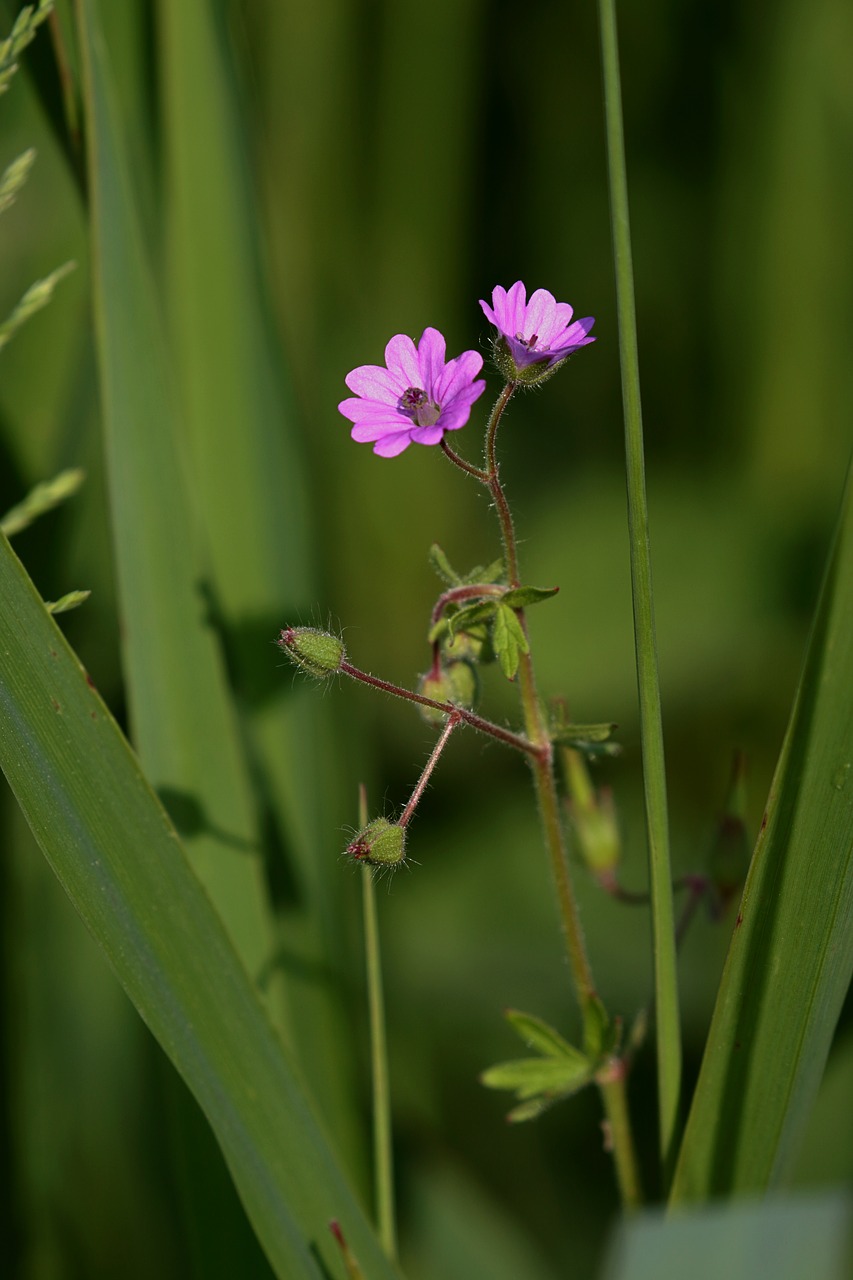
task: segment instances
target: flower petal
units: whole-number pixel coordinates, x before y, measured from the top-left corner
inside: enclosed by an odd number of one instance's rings
[[[381,366],[366,365],[355,369],[348,374],[345,381],[348,388],[360,397],[394,405],[405,387],[400,385],[400,378]]]
[[[373,452],[382,457],[392,457],[396,456],[405,450],[411,442],[411,432],[403,431],[385,436],[374,445]]]
[[[403,426],[403,415],[398,414],[394,406],[371,399],[349,398],[339,403],[338,408],[342,415],[348,418],[353,422],[359,422],[374,418],[390,419],[396,417],[400,425]]]
[[[435,445],[440,443],[446,429],[442,420],[431,426],[426,427],[414,428],[410,433],[411,440],[422,445],[430,446]]]
[[[442,334],[434,328],[429,327],[424,330],[418,345],[418,363],[421,380],[417,383],[432,399],[436,398],[434,389],[441,376],[445,366],[446,343]]]
[[[435,398],[439,404],[444,405],[447,399],[455,396],[458,390],[471,383],[482,368],[483,359],[480,353],[472,350],[464,352],[459,356],[448,362],[439,379],[433,389]]]
[[[517,333],[523,332],[526,313],[526,288],[522,281],[516,281],[507,292],[503,319],[505,327],[502,331],[513,336]]]
[[[398,434],[402,431],[408,431],[408,427],[401,427],[401,420],[398,416],[397,420],[376,418],[356,423],[351,430],[351,438],[361,443],[375,441],[385,436]]]
[[[538,289],[532,295],[527,305],[523,325],[516,331],[522,333],[525,338],[530,340],[535,334],[539,340],[538,345],[547,346],[549,337],[553,335],[554,329],[554,312],[556,305],[555,297],[548,291],[543,289]]]
[[[391,338],[385,349],[386,362],[389,371],[396,379],[395,385],[399,385],[398,396],[409,387],[420,387],[420,372],[417,349],[412,339],[406,335],[399,334]]]

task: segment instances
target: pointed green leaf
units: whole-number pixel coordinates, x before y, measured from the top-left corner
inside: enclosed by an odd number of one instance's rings
[[[429,563],[437,575],[450,586],[461,585],[462,579],[452,567],[444,551],[438,544],[433,543],[429,552]]]
[[[562,1057],[574,1059],[582,1059],[586,1064],[586,1058],[547,1023],[538,1017],[515,1010],[506,1010],[504,1016],[528,1047],[548,1056]]]
[[[848,478],[838,532],[820,598],[802,678],[734,928],[700,1074],[676,1170],[672,1198],[678,1204],[736,1192],[762,1192],[777,1181],[791,1157],[818,1088],[835,1027],[853,972],[853,577],[853,486]]]
[[[562,1096],[541,1096],[528,1100],[513,1108],[508,1112],[506,1118],[507,1122],[514,1124],[530,1121],[537,1119],[546,1111],[562,1100]]]
[[[448,615],[449,631],[452,636],[472,626],[492,618],[498,606],[497,601],[488,599],[476,602],[459,609],[455,612]]]
[[[567,723],[551,728],[550,735],[553,741],[561,745],[574,746],[582,749],[589,744],[595,746],[606,743],[617,727],[614,723],[582,724]],[[618,751],[616,744],[611,744]]]
[[[591,1063],[579,1054],[572,1058],[540,1057],[507,1061],[493,1066],[482,1073],[480,1079],[482,1084],[489,1088],[514,1090],[519,1099],[524,1100],[541,1093],[562,1095],[577,1090],[591,1079]]]
[[[492,634],[492,644],[502,670],[507,679],[513,680],[516,676],[521,653],[529,653],[529,645],[517,615],[512,608],[502,602],[496,606],[495,619]]]
[[[541,588],[530,586],[522,586],[508,591],[503,598],[505,603],[514,608],[524,608],[551,598],[559,592],[559,587],[547,588]]]
[[[462,582],[467,585],[472,585],[476,583],[487,583],[491,584],[498,583],[505,575],[504,559],[500,558],[485,566],[477,566],[464,576]]]

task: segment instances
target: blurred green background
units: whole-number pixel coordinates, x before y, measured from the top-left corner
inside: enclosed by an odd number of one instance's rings
[[[351,366],[378,361],[391,334],[440,327],[452,353],[487,342],[477,299],[520,278],[595,316],[598,341],[541,391],[515,401],[502,429],[501,456],[527,580],[562,590],[531,619],[543,690],[566,695],[576,720],[616,720],[624,753],[597,774],[615,790],[624,839],[626,884],[644,884],[644,845],[622,457],[621,409],[595,9],[590,4],[315,0],[210,3],[241,98],[238,126],[253,184],[259,259],[276,330],[312,528],[312,563],[280,586],[281,616],[272,622],[340,625],[356,664],[407,685],[428,665],[427,615],[439,588],[425,555],[436,540],[461,569],[496,555],[496,524],[480,491],[435,451],[414,447],[390,462],[353,443],[336,408]],[[850,49],[853,13],[845,0],[711,5],[651,1],[620,16],[657,614],[675,866],[702,867],[736,748],[750,761],[750,832],[755,833],[790,706],[848,458],[853,389],[848,347],[853,311]],[[502,1124],[504,1100],[477,1085],[477,1072],[517,1051],[500,1010],[520,1006],[573,1032],[575,1014],[528,779],[521,761],[482,740],[455,739],[412,826],[411,869],[381,884],[404,1267],[412,1277],[590,1276],[616,1207],[592,1093],[517,1131]],[[206,1142],[203,1128],[76,919],[4,791],[2,798],[3,984],[2,1162],[13,1195],[4,1203],[3,1273],[24,1279],[264,1275],[211,1154],[210,1188],[185,1175],[181,1149]],[[64,466],[86,467],[84,491],[15,542],[45,598],[87,586],[93,598],[62,624],[116,715],[125,716],[88,279],[87,215],[63,118],[50,37],[44,28],[0,106],[1,166],[34,144],[39,162],[0,230],[0,306],[9,311],[27,286],[70,257],[79,268],[4,354],[0,387],[0,511]],[[407,708],[353,687],[309,692],[337,741],[316,784],[324,815],[316,856],[339,899],[343,982],[359,1131],[366,1142],[369,1100],[357,876],[339,858],[365,780],[375,809],[403,804],[434,736]],[[102,6],[152,262],[168,294],[166,142],[171,122],[161,83],[161,9],[128,0]],[[650,994],[649,935],[646,913],[605,900],[577,871],[595,973],[609,1006],[630,1017]],[[795,1182],[818,1184],[850,1176],[853,1145],[836,1103],[853,1068],[853,1026],[847,1012]],[[731,924],[697,919],[683,952],[683,1001],[688,1083],[695,1075]],[[630,1088],[641,1142],[651,1151],[656,1126],[650,1054],[639,1060]],[[256,651],[259,683],[294,680],[264,636]],[[488,671],[482,704],[496,716],[513,716],[512,691]],[[453,444],[476,461],[483,406]],[[59,6],[73,64],[72,14]],[[224,530],[242,520],[237,506],[221,511]],[[1,5],[5,33],[18,7]],[[367,1187],[364,1156],[352,1172]]]

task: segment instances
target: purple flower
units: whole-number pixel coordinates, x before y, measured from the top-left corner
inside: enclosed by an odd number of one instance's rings
[[[519,280],[507,291],[498,285],[493,291],[491,308],[485,301],[479,300],[482,310],[499,335],[495,343],[499,367],[509,380],[537,380],[531,366],[538,366],[536,373],[550,371],[573,352],[596,340],[588,334],[594,323],[594,318],[588,317],[572,323],[573,308],[565,303],[557,303],[552,294],[544,289],[536,290],[527,302],[525,285]]]
[[[440,444],[445,432],[459,429],[467,423],[472,405],[485,389],[485,380],[475,380],[484,363],[479,353],[469,350],[449,361],[445,361],[446,344],[443,336],[434,328],[425,328],[417,347],[409,336],[395,335],[385,348],[386,367],[367,365],[354,370],[346,377],[346,384],[355,396],[339,403],[339,411],[354,424],[351,435],[357,442],[374,442],[374,453],[384,457],[396,456],[414,442],[426,445]]]

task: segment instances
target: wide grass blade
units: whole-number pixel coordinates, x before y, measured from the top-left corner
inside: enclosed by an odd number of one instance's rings
[[[328,1230],[329,1219],[337,1219],[370,1280],[389,1280],[394,1275],[313,1117],[297,1079],[219,919],[189,865],[176,834],[115,723],[6,542],[0,538],[0,761],[42,850],[86,924],[104,950],[127,993],[196,1096],[219,1141],[248,1214],[280,1280],[343,1275],[337,1248]]]
[[[328,713],[312,688],[283,675],[272,641],[281,627],[311,609],[312,546],[308,514],[310,486],[300,454],[299,423],[280,367],[263,269],[262,236],[247,160],[250,144],[223,3],[165,2],[159,12],[166,174],[164,206],[168,265],[164,283],[174,338],[174,355],[198,509],[210,548],[212,595],[225,643],[254,780],[271,838],[268,853],[278,879],[293,887],[276,899],[284,961],[270,975],[286,1001],[288,1037],[337,1137],[353,1153],[359,1138],[351,1092],[349,1030],[343,1023],[336,973],[340,966],[341,896],[352,886],[336,872],[334,832],[329,832],[327,801],[334,772],[334,751],[320,739]]]
[[[269,961],[275,941],[266,900],[253,801],[205,586],[209,576],[198,544],[165,339],[142,235],[107,67],[107,53],[92,0],[81,0],[78,10],[84,70],[92,215],[92,251],[97,338],[113,527],[121,608],[124,661],[134,741],[150,779],[160,790],[187,840],[188,855],[223,917],[250,974],[257,975]]]
[[[853,485],[848,481],[838,532],[821,595],[801,683],[767,805],[729,951],[672,1191],[673,1204],[737,1192],[759,1192],[776,1183],[802,1130],[818,1087],[840,1010],[853,972],[853,617]]]

